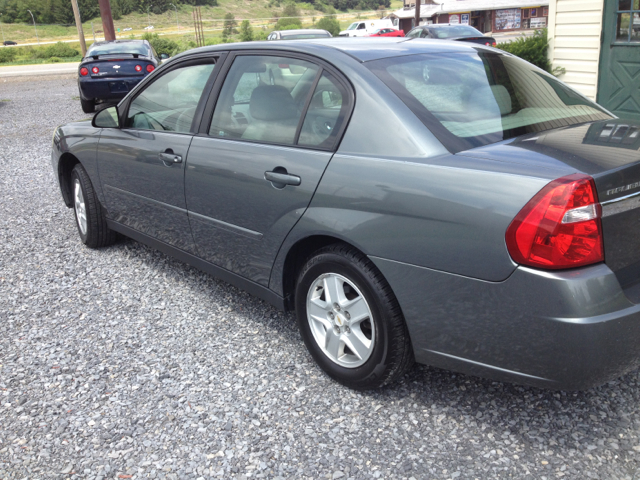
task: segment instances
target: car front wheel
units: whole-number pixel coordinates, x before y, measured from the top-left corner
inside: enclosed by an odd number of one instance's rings
[[[335,244],[318,251],[306,262],[298,277],[295,299],[297,317],[302,336],[307,347],[314,359],[329,376],[348,387],[356,389],[369,389],[383,386],[399,378],[413,363],[413,353],[409,337],[401,310],[393,292],[376,267],[365,255],[347,245]]]
[[[78,230],[82,243],[91,248],[97,248],[107,246],[115,242],[116,238],[116,233],[107,226],[106,216],[105,211],[96,195],[92,184],[87,173],[81,164],[76,164],[72,171],[71,178],[71,192],[73,196],[73,206]]]

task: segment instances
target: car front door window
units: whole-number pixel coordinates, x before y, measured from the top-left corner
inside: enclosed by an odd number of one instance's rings
[[[214,68],[214,64],[208,62],[207,64],[187,66],[173,70],[164,75],[148,86],[131,102],[125,122],[125,127],[146,130],[154,130],[184,133],[190,132],[197,105],[201,97],[206,84]]]

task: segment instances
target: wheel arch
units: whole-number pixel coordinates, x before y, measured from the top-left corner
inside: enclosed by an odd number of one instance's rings
[[[326,246],[338,243],[346,245],[366,255],[360,248],[339,237],[326,234],[315,234],[297,240],[288,250],[284,261],[281,278],[283,295],[285,299],[285,309],[289,311],[294,309],[294,296],[297,277],[300,270],[308,258],[315,252]]]
[[[69,152],[65,152],[60,156],[58,163],[58,176],[63,199],[66,206],[70,208],[73,207],[73,198],[71,186],[71,173],[76,164],[81,163],[78,158]]]

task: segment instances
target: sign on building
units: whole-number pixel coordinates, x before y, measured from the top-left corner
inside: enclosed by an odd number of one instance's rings
[[[517,29],[521,28],[521,9],[510,9],[496,10],[495,27],[496,30],[506,30]]]

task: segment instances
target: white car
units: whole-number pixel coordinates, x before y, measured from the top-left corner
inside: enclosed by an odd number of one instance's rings
[[[154,26],[150,25],[146,27],[145,26],[144,30],[153,30],[154,28]]]
[[[133,29],[130,27],[126,28],[125,29],[124,27],[123,32],[130,31]]]

